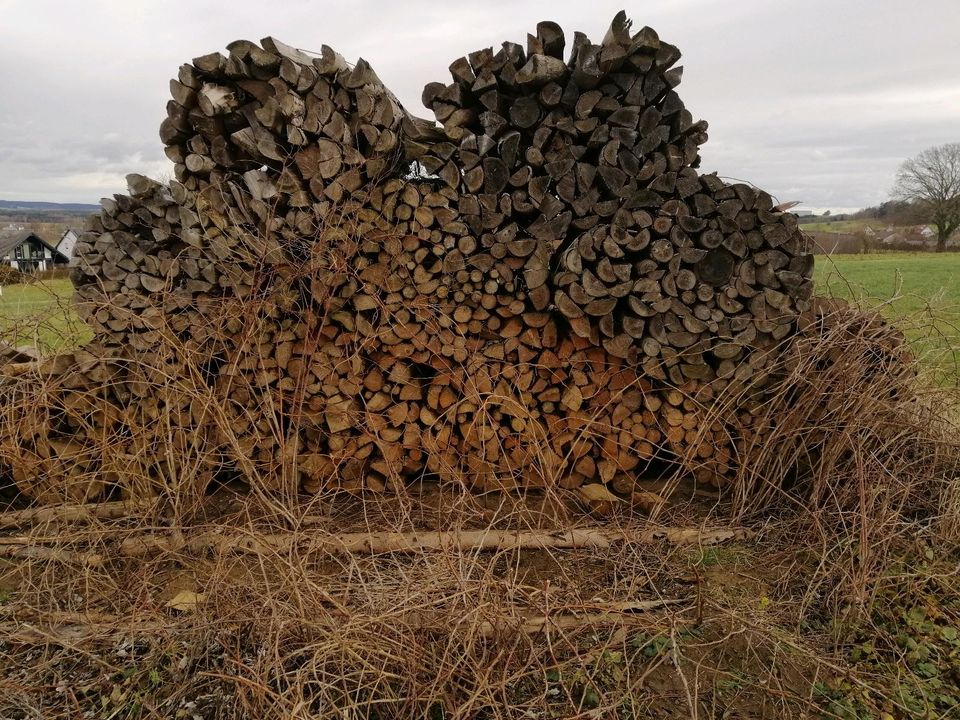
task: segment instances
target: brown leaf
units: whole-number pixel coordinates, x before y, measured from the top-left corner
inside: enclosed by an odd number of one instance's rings
[[[205,595],[202,593],[198,593],[188,590],[181,590],[170,600],[164,605],[168,608],[185,612],[195,610],[199,605],[205,601]]]

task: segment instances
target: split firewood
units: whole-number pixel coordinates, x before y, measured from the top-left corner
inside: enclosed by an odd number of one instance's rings
[[[70,478],[58,498],[95,499],[116,489],[131,499],[166,491],[193,466],[197,487],[220,473],[235,473],[262,490],[394,492],[425,473],[483,492],[542,487],[578,488],[595,511],[633,498],[635,477],[671,463],[701,481],[722,487],[732,474],[745,407],[715,418],[710,411],[719,395],[754,398],[776,385],[776,366],[810,306],[813,263],[795,216],[779,209],[764,191],[698,171],[708,124],[694,119],[677,94],[680,52],[647,27],[636,31],[620,12],[598,44],[578,33],[569,47],[556,23],[541,22],[526,43],[476,51],[450,64],[451,83],[429,82],[421,97],[437,121],[419,119],[402,106],[365,59],[352,65],[326,45],[318,56],[267,37],[259,43],[243,40],[180,67],[159,133],[176,178],[165,185],[140,175],[128,175],[129,192],[106,199],[77,243],[72,271],[76,308],[95,335],[93,343],[33,373],[16,367],[2,386],[10,393],[56,377],[55,412],[39,412],[18,436],[0,440],[19,488],[38,499],[57,500],[59,476]]]

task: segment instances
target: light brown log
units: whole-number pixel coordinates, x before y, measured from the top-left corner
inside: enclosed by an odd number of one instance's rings
[[[120,554],[129,557],[142,557],[165,553],[217,551],[262,554],[286,551],[293,547],[301,547],[306,550],[336,554],[380,554],[392,552],[407,553],[456,550],[461,551],[479,550],[490,551],[522,549],[605,548],[619,543],[646,544],[663,541],[673,544],[714,544],[734,540],[748,540],[753,533],[742,528],[707,529],[680,527],[659,527],[643,530],[589,528],[554,531],[518,531],[494,530],[439,532],[400,532],[358,533],[327,536],[267,535],[246,537],[225,535],[221,533],[196,533],[189,536],[144,535],[127,538],[120,544]]]
[[[0,513],[0,528],[22,527],[28,525],[38,525],[50,523],[84,523],[99,519],[116,519],[138,515],[147,511],[154,505],[154,500],[135,500],[73,505],[45,506]]]

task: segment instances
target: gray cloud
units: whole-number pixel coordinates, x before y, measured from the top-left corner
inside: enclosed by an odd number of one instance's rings
[[[446,67],[458,55],[508,39],[521,42],[540,19],[555,19],[570,33],[581,29],[598,41],[623,0],[512,2],[493,0],[445,5],[430,0],[336,2],[296,0],[267,4],[252,0],[148,3],[112,0],[67,3],[51,0],[0,0],[0,99],[0,198],[87,201],[124,190],[124,173],[170,174],[157,135],[167,96],[167,82],[181,63],[243,37],[256,40],[268,33],[307,50],[330,44],[349,58],[366,57],[410,110],[428,116],[418,100],[425,82],[446,78]],[[710,140],[703,150],[703,169],[755,182],[784,200],[800,200],[814,208],[851,208],[885,200],[899,162],[932,144],[960,141],[960,70],[960,4],[955,0],[931,0],[910,4],[897,0],[649,0],[640,7],[627,9],[638,26],[648,24],[684,51],[685,76],[680,92],[694,115],[710,121]]]

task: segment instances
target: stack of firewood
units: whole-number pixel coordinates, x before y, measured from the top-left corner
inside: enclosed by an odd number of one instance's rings
[[[675,91],[681,77],[680,52],[647,27],[632,36],[621,12],[599,46],[577,33],[569,61],[564,62],[564,34],[554,23],[541,23],[524,48],[507,42],[499,52],[480,51],[451,64],[452,84],[428,84],[423,99],[433,109],[455,149],[453,160],[463,172],[462,191],[476,194],[481,214],[463,217],[487,254],[526,257],[519,294],[538,310],[556,309],[572,333],[643,369],[645,375],[681,385],[688,380],[751,379],[758,368],[748,360],[754,349],[770,348],[791,333],[797,312],[812,295],[812,258],[805,250],[794,216],[776,211],[769,195],[742,184],[729,186],[714,175],[698,175],[698,147],[706,138],[706,122],[694,122]],[[518,294],[505,288],[505,301]]]
[[[151,436],[137,451],[167,458],[171,448],[148,421],[170,408],[178,438],[193,427],[211,453],[209,474],[226,467],[267,488],[293,477],[305,488],[394,489],[426,472],[476,488],[598,485],[629,496],[637,474],[677,462],[704,481],[722,484],[730,469],[738,424],[749,423],[749,407],[721,416],[713,410],[717,395],[758,397],[812,293],[812,261],[795,221],[760,190],[697,172],[707,123],[694,121],[677,94],[680,52],[647,27],[633,34],[622,12],[598,45],[577,32],[568,50],[557,24],[541,22],[525,47],[512,43],[472,53],[449,66],[453,82],[427,84],[422,97],[441,125],[412,117],[362,59],[353,67],[326,45],[318,58],[267,37],[260,45],[242,40],[181,67],[160,133],[177,177],[166,186],[130,175],[130,193],[107,200],[77,245],[73,276],[79,308],[96,333],[89,387],[124,357],[125,367],[97,397],[119,409],[127,436]],[[167,383],[187,377],[197,391],[165,404],[162,393],[130,392],[138,362]],[[90,412],[48,431],[90,445],[102,420]],[[190,410],[200,397],[216,399],[217,412]],[[159,474],[181,470],[168,461]]]

